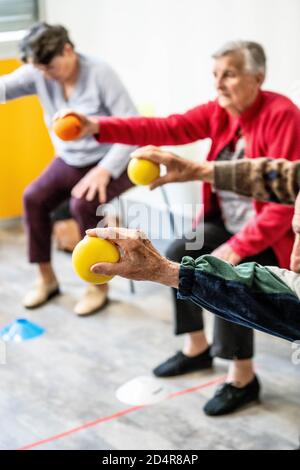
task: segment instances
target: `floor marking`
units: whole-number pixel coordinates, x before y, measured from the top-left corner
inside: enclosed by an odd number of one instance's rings
[[[122,410],[111,415],[94,420],[73,428],[69,430],[41,440],[28,444],[17,449],[18,450],[29,450],[36,447],[52,442],[76,433],[103,423],[117,419],[121,417],[137,411],[152,405],[143,405],[139,406],[135,406]],[[195,392],[208,387],[222,383],[225,380],[226,376],[222,376],[217,378],[190,388],[185,389],[180,391],[171,393],[166,399],[171,399],[180,396]]]

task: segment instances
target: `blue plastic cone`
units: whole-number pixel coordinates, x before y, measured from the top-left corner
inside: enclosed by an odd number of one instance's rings
[[[41,335],[45,332],[45,329],[34,323],[33,323],[26,319],[21,318],[15,320],[15,321],[3,328],[0,332],[0,338],[5,341],[12,342],[20,342],[28,340],[33,339]]]

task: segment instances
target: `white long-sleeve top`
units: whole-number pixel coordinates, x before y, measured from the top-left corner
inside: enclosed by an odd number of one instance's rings
[[[13,72],[0,77],[0,102],[4,102],[24,96],[37,94],[44,110],[45,121],[50,133],[56,152],[67,164],[77,167],[83,167],[98,163],[112,174],[113,178],[118,178],[125,169],[129,159],[129,155],[133,148],[126,145],[99,144],[94,137],[88,137],[75,141],[61,141],[52,130],[52,120],[55,113],[64,108],[71,108],[86,115],[107,116],[115,115],[120,116],[136,115],[137,111],[127,91],[117,75],[107,63],[100,59],[96,59],[79,53],[80,69],[78,79],[71,97],[66,101],[61,85],[55,80],[45,78],[41,72],[31,64],[23,65]]]

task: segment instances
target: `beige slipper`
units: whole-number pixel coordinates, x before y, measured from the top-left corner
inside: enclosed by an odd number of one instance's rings
[[[59,286],[56,280],[50,283],[46,283],[40,278],[34,285],[31,290],[27,293],[23,299],[22,303],[24,307],[29,309],[36,308],[44,304],[53,297],[60,293]]]
[[[107,302],[108,288],[103,286],[99,287],[94,285],[89,285],[84,295],[80,301],[76,304],[74,309],[74,313],[80,316],[91,315],[89,314],[95,313],[105,306]]]

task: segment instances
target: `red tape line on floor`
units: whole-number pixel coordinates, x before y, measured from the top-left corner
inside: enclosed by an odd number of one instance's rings
[[[131,413],[135,412],[148,406],[149,405],[142,405],[140,406],[134,406],[105,417],[99,418],[64,432],[55,435],[18,448],[17,450],[29,450],[36,447],[55,441],[68,436],[95,426],[102,423],[114,420]],[[171,399],[180,396],[195,392],[202,389],[224,382],[226,376],[222,376],[194,387],[189,388],[176,392],[170,394],[166,399]]]

